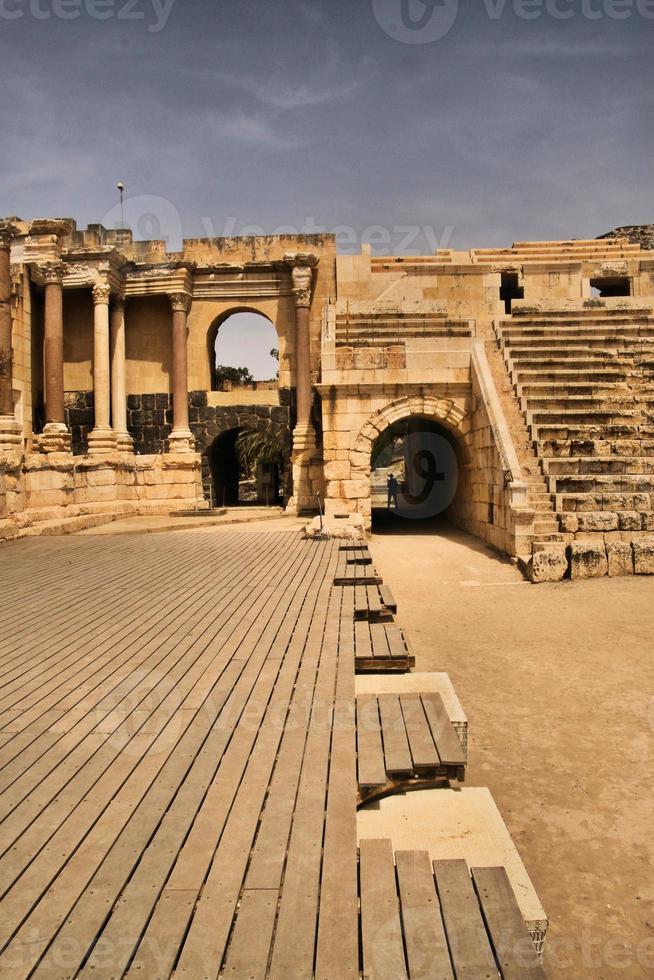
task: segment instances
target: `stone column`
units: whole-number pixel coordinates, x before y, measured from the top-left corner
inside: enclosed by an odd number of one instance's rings
[[[113,299],[110,318],[111,381],[111,396],[112,424],[116,437],[118,452],[133,452],[133,440],[127,429],[126,388],[125,318],[125,301],[123,297]]]
[[[173,428],[169,440],[169,452],[174,453],[186,453],[195,452],[195,440],[189,428],[188,393],[187,330],[187,319],[190,302],[189,296],[184,293],[175,293],[169,295],[172,311],[172,387],[173,409]]]
[[[312,394],[310,349],[310,312],[314,270],[318,263],[318,257],[309,253],[286,254],[284,260],[291,268],[296,321],[295,341],[296,423],[293,433],[293,469],[294,495],[288,506],[291,511],[315,510],[317,506],[311,471],[316,449],[316,435],[311,418]]]
[[[65,423],[64,387],[63,304],[63,290],[62,283],[64,272],[64,264],[53,262],[42,266],[40,270],[45,282],[44,347],[45,427],[38,441],[38,447],[43,453],[70,452],[71,446],[71,435]]]
[[[17,451],[22,450],[22,437],[21,428],[15,418],[13,398],[13,356],[11,298],[12,291],[10,257],[11,244],[19,230],[9,222],[1,220],[0,225],[0,450]]]
[[[94,313],[94,346],[93,369],[95,420],[94,428],[89,435],[89,455],[102,455],[116,451],[116,435],[110,424],[110,365],[109,318],[110,286],[103,282],[97,284],[93,289]]]

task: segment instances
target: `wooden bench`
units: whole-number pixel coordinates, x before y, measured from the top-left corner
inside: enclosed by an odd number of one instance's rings
[[[466,758],[439,693],[424,694],[382,695],[360,695],[356,699],[358,806],[391,793],[442,785],[457,786],[464,781]]]
[[[394,856],[391,840],[361,840],[359,857],[361,934],[364,976],[382,980],[445,980],[456,977],[477,980],[500,977],[504,980],[546,980],[546,975],[523,919],[505,869],[501,867],[475,868],[470,872],[464,860],[430,861],[427,851],[397,851]]]
[[[368,672],[406,672],[415,666],[415,657],[410,649],[407,639],[400,627],[394,623],[372,622],[359,620],[354,622],[354,649],[355,669],[357,673]]]

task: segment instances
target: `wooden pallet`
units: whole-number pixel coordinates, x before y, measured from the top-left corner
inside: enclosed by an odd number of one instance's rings
[[[466,761],[460,742],[452,725],[441,697],[436,693],[421,694],[383,695],[361,695],[356,698],[358,796],[359,806],[392,793],[422,788],[432,788],[440,785],[457,786],[464,781]]]
[[[469,869],[463,860],[430,861],[428,853],[423,851],[398,851],[394,856],[391,840],[361,840],[360,845],[360,889],[363,974],[376,980],[447,980],[451,978],[501,978],[505,980],[547,980],[520,911],[505,869],[501,867]]]
[[[334,579],[334,584],[338,586],[365,585],[381,585],[383,581],[371,564],[365,564],[349,563],[339,558]]]
[[[375,585],[354,585],[355,594],[354,613],[355,620],[367,620],[371,622],[392,622],[397,609],[398,608],[390,596],[391,606],[385,600],[389,599],[390,590],[385,586]]]
[[[356,672],[406,672],[415,666],[415,657],[412,653],[405,635],[399,626],[392,623],[360,621],[354,621],[354,655]]]

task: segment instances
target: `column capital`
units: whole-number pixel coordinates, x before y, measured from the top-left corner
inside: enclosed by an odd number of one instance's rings
[[[20,234],[20,230],[9,220],[5,219],[0,219],[0,249],[9,249],[15,238]]]
[[[104,282],[99,282],[93,287],[92,292],[94,305],[108,305],[110,300],[111,288],[109,284]]]
[[[319,258],[313,253],[285,253],[284,262],[290,267],[293,285],[293,293],[297,308],[310,308],[313,286],[314,270],[319,262]]]
[[[38,271],[47,285],[61,285],[65,274],[65,264],[58,262],[48,262],[38,266]]]
[[[187,293],[179,292],[169,293],[168,296],[173,312],[181,312],[188,313],[190,308],[191,300],[190,296]]]

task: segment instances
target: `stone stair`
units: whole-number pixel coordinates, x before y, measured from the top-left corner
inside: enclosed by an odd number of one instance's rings
[[[494,324],[497,341],[521,413],[544,477],[545,491],[553,503],[563,543],[629,541],[644,532],[654,532],[654,313],[650,307],[614,310],[593,305],[577,312],[520,310]]]
[[[540,461],[529,433],[524,415],[516,399],[512,380],[501,352],[495,343],[486,343],[486,351],[494,382],[521,466],[524,481],[528,486],[527,504],[534,512],[533,533],[525,537],[522,546],[526,551],[519,556],[526,560],[531,554],[533,548],[542,548],[558,542],[563,542],[555,512],[553,499],[547,485]]]

